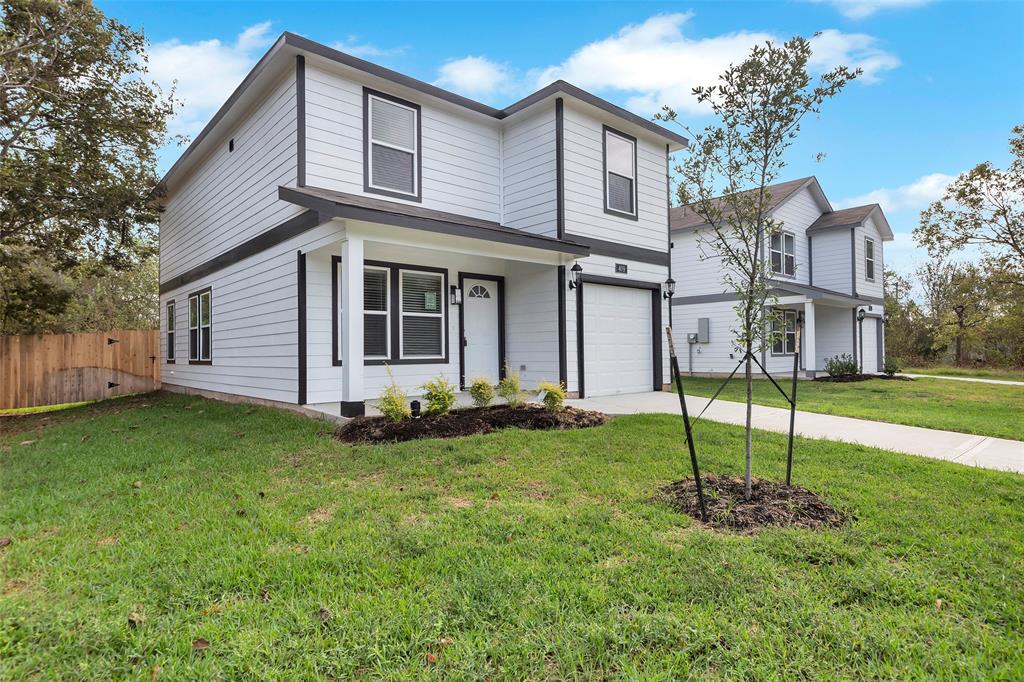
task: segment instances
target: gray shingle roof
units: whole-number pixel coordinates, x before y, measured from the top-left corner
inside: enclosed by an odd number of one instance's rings
[[[806,229],[808,233],[818,232],[836,228],[853,227],[861,224],[870,214],[874,209],[880,207],[877,203],[837,210],[823,214]]]
[[[770,211],[775,209],[789,198],[796,192],[811,182],[816,180],[814,176],[810,176],[794,180],[778,183],[768,186],[770,197],[768,209]],[[693,209],[694,203],[680,207],[670,208],[670,224],[671,230],[693,229],[707,225],[706,221]],[[714,201],[721,201],[721,196]]]

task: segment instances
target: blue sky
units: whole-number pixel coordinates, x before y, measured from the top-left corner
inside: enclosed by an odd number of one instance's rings
[[[823,32],[815,42],[816,68],[823,69],[838,63],[865,68],[866,76],[825,107],[821,117],[806,122],[801,138],[789,153],[787,178],[816,174],[835,207],[879,201],[898,236],[887,252],[888,264],[906,270],[925,257],[909,238],[919,212],[956,175],[984,159],[1005,165],[1010,128],[1024,119],[1024,2],[938,2],[926,0],[796,0],[789,2],[651,3],[280,3],[266,2],[194,3],[98,2],[106,13],[145,31],[151,44],[152,76],[165,86],[176,79],[185,107],[173,131],[194,136],[279,33],[287,29],[487,103],[502,107],[559,77],[649,117],[662,102],[674,105],[693,128],[710,122],[688,93],[692,85],[712,83],[725,66],[742,58],[755,41]],[[170,147],[161,157],[165,170],[182,150]]]

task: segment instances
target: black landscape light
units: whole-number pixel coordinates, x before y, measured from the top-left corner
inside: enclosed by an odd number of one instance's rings
[[[411,416],[414,418],[420,418],[421,414],[421,405],[418,400],[414,400],[410,402]]]

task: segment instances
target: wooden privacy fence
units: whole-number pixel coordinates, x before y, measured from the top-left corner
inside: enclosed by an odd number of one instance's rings
[[[0,337],[0,409],[28,407],[95,400],[157,389],[160,381],[159,334],[158,330],[117,330],[100,333]]]

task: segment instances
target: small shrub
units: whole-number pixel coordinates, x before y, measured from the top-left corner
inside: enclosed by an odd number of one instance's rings
[[[398,422],[411,417],[411,411],[409,406],[407,393],[400,388],[395,381],[390,367],[386,366],[390,383],[383,391],[378,399],[377,408],[389,421]]]
[[[886,375],[891,377],[901,371],[897,361],[895,359],[886,357],[884,361],[883,368],[883,373]]]
[[[849,354],[844,354],[831,357],[825,360],[825,369],[832,377],[848,376],[852,376],[859,373],[859,368],[855,359]]]
[[[546,409],[552,412],[557,412],[563,409],[566,392],[562,384],[544,381],[538,385],[539,392],[543,395],[542,401]]]
[[[432,416],[447,414],[455,404],[456,398],[456,387],[445,379],[442,374],[434,379],[427,381],[420,387],[423,391],[423,396],[426,401],[425,415]]]
[[[511,406],[516,407],[521,406],[524,402],[522,393],[520,377],[519,373],[506,368],[506,375],[499,383],[497,393],[501,397]]]
[[[493,401],[495,394],[495,389],[488,378],[479,377],[472,380],[468,391],[473,400],[474,405],[481,408],[487,406]]]

